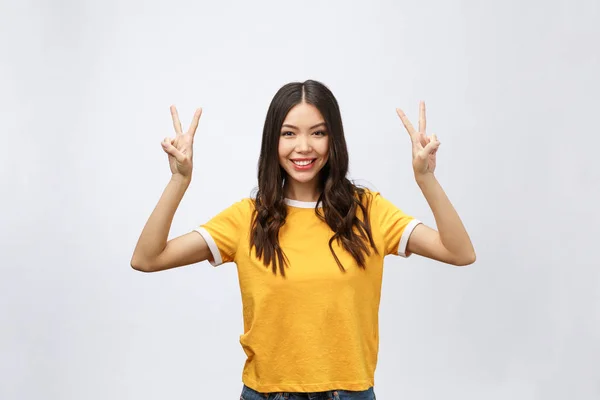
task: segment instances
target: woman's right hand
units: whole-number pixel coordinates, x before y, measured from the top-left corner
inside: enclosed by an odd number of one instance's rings
[[[202,111],[199,107],[195,113],[192,121],[186,133],[183,133],[176,107],[173,104],[170,108],[174,127],[176,134],[175,138],[165,138],[161,143],[163,150],[167,153],[170,167],[173,176],[178,175],[189,180],[191,177],[193,166],[193,143],[196,131]]]

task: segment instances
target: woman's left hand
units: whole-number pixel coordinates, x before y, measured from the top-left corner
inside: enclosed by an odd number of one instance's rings
[[[440,143],[436,135],[427,136],[426,131],[426,121],[425,104],[422,100],[420,103],[419,124],[419,130],[416,131],[407,117],[401,109],[396,109],[398,115],[402,121],[412,141],[412,155],[413,159],[412,163],[415,176],[417,179],[428,174],[433,174],[436,167],[436,154],[439,147]]]

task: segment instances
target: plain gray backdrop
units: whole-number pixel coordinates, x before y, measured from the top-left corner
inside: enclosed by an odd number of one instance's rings
[[[429,130],[441,139],[436,175],[464,221],[477,250],[477,263],[461,269],[420,258],[387,257],[381,302],[380,353],[375,390],[380,399],[592,400],[600,398],[600,264],[598,260],[600,172],[597,164],[600,52],[599,1],[275,1],[1,1],[0,15],[1,249],[0,306],[0,399],[238,399],[245,355],[238,341],[243,330],[239,287],[234,263],[214,268],[207,262],[153,274],[138,273],[128,265],[137,239],[171,174],[159,141],[174,134],[168,106],[176,104],[186,129],[197,106],[205,108],[196,137],[194,179],[173,221],[170,238],[184,234],[253,190],[263,122],[272,96],[286,82],[316,78],[329,86],[340,102],[351,160],[351,178],[375,188],[404,211],[435,227],[433,217],[412,176],[410,140],[394,110],[400,106],[416,124],[419,99],[427,101]]]

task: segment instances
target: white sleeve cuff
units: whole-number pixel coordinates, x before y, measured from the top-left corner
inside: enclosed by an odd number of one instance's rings
[[[204,227],[200,227],[193,230],[197,232],[203,237],[207,244],[210,250],[214,260],[209,260],[210,264],[215,267],[223,264],[223,261],[220,252],[216,243],[208,231]]]
[[[398,255],[407,259],[411,254],[407,254],[406,250],[409,238],[413,231],[416,226],[422,223],[421,220],[413,219],[405,228],[401,237],[398,250]]]

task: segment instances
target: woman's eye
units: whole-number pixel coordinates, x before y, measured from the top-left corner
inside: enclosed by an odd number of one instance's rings
[[[325,136],[326,134],[326,132],[322,131],[318,131],[313,133],[316,135],[321,136]]]
[[[293,135],[293,132],[288,131],[286,132],[282,132],[281,135],[284,136],[289,136]]]

